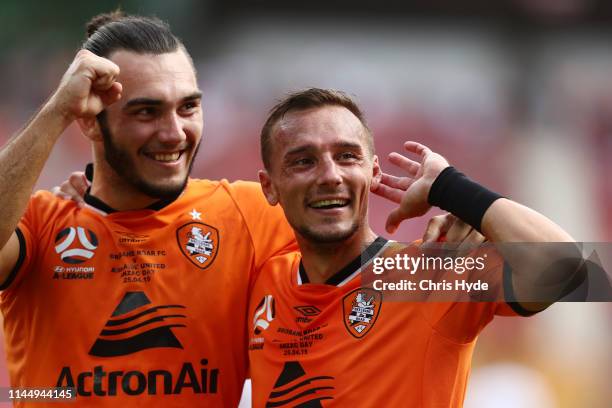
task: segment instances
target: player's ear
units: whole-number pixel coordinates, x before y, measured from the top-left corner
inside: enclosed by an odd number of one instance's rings
[[[378,156],[374,155],[373,157],[372,178],[372,184],[377,186],[380,182],[382,177],[382,169],[381,169],[379,161]]]
[[[259,170],[258,175],[262,190],[269,204],[273,206],[278,204],[278,195],[271,181],[270,176],[266,170]]]
[[[90,117],[82,118],[78,118],[77,121],[83,135],[92,141],[102,141],[103,139],[102,133],[100,129],[99,124],[95,115]]]

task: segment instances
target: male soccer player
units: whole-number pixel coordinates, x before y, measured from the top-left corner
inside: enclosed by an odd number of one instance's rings
[[[395,152],[389,158],[406,172],[408,176],[398,178],[382,173],[373,146],[372,135],[358,106],[344,94],[331,90],[310,89],[290,96],[274,107],[261,132],[261,150],[266,170],[259,173],[262,187],[270,205],[280,204],[296,234],[301,253],[287,254],[267,261],[253,288],[250,305],[249,353],[254,407],[460,407],[463,401],[473,348],[478,334],[496,314],[528,313],[523,304],[514,304],[515,311],[504,302],[474,303],[448,302],[444,303],[390,302],[361,280],[360,270],[368,268],[373,258],[388,251],[387,241],[373,232],[368,223],[368,194],[370,190],[400,204],[388,217],[387,230],[391,233],[403,219],[424,214],[433,204],[450,210],[495,242],[571,241],[571,237],[559,227],[537,212],[491,192],[469,180],[452,168],[444,158],[417,142],[406,142],[405,149],[421,158],[417,162]]]
[[[280,211],[268,206],[257,184],[217,182],[187,179],[202,137],[201,96],[190,55],[164,22],[152,18],[102,15],[88,24],[88,37],[54,93],[27,124],[0,152],[0,208],[0,264],[1,300],[9,371],[12,387],[72,387],[78,406],[236,407],[246,372],[246,316],[249,279],[265,259],[291,245],[295,240]],[[93,146],[94,178],[83,209],[44,192],[28,197],[53,146],[66,127],[76,121]],[[30,406],[25,402],[15,399],[18,406]]]
[[[149,18],[114,14],[95,17],[88,26],[88,37],[53,95],[15,138],[0,153],[0,197],[3,216],[0,225],[0,266],[1,298],[9,371],[12,387],[70,387],[80,406],[236,406],[247,369],[247,293],[256,272],[270,256],[294,247],[294,236],[279,208],[269,207],[257,183],[230,183],[187,179],[202,136],[201,96],[190,55],[164,22]],[[92,143],[94,167],[92,186],[84,198],[84,208],[41,191],[27,201],[34,184],[52,148],[64,129],[75,120]],[[449,230],[437,219],[430,230],[435,234]],[[29,405],[18,399],[17,406]]]

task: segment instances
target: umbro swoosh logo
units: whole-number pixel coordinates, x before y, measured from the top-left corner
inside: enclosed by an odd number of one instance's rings
[[[96,340],[89,352],[90,355],[102,357],[112,357],[126,355],[150,348],[183,348],[181,344],[173,332],[172,328],[187,327],[182,322],[186,317],[184,313],[185,306],[174,304],[154,306],[144,292],[138,292],[127,292],[117,306]]]

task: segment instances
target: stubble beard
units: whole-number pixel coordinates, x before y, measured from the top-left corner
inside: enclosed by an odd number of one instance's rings
[[[104,158],[111,168],[126,182],[140,192],[150,197],[158,199],[169,199],[177,197],[183,191],[187,184],[189,175],[191,172],[194,160],[199,150],[201,139],[196,147],[189,163],[187,172],[184,178],[180,183],[173,185],[160,185],[149,182],[140,176],[132,159],[127,151],[116,146],[113,140],[113,136],[108,126],[105,115],[102,114],[98,116],[98,122],[103,136],[104,152]]]
[[[359,228],[359,220],[355,220],[347,230],[335,231],[330,233],[318,231],[306,225],[302,225],[298,226],[292,225],[293,229],[299,234],[308,241],[314,244],[335,244],[343,242],[354,236]]]

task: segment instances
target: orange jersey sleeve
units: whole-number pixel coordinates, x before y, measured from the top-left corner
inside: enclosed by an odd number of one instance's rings
[[[20,245],[20,253],[17,263],[3,284],[0,290],[4,290],[10,287],[18,286],[20,281],[25,273],[18,273],[20,270],[27,271],[37,258],[35,255],[38,251],[38,243],[33,237],[38,236],[43,233],[46,224],[55,214],[75,206],[75,203],[63,200],[52,200],[49,192],[41,191],[31,197],[25,212],[20,221],[16,230],[17,235]]]

